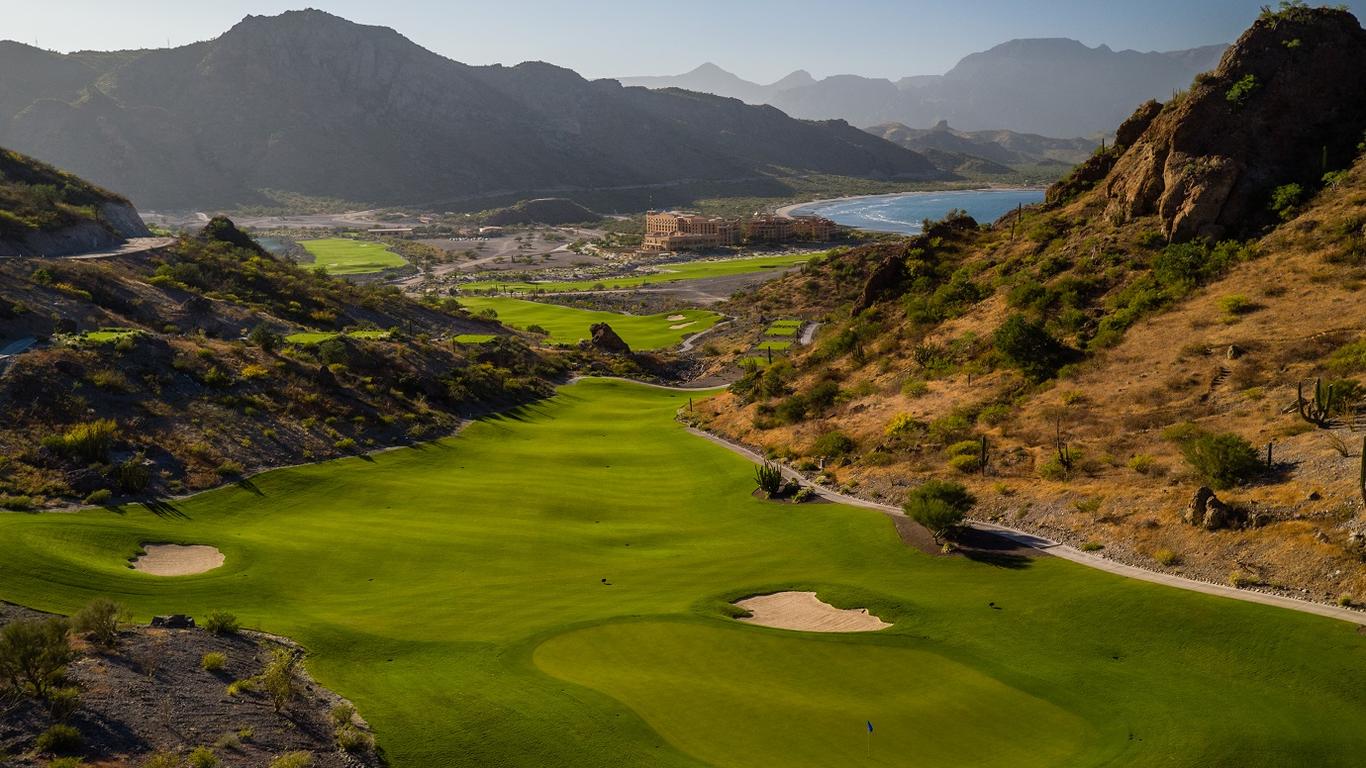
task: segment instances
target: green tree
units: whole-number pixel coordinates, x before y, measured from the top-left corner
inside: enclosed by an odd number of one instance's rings
[[[976,498],[960,483],[931,479],[912,490],[903,506],[908,517],[928,529],[937,541],[941,541],[961,524],[976,502]]]
[[[1215,489],[1225,489],[1250,479],[1260,473],[1264,466],[1260,455],[1256,448],[1244,438],[1232,433],[1213,434],[1201,432],[1196,434],[1182,444],[1181,450],[1189,464]]]
[[[993,346],[1008,363],[1020,369],[1028,377],[1036,381],[1042,381],[1052,377],[1067,359],[1067,348],[1050,334],[1042,324],[1028,319],[1022,315],[1016,314],[1009,317],[993,334]]]
[[[60,618],[23,620],[12,622],[0,629],[0,679],[6,680],[13,689],[27,692],[38,697],[45,697],[59,671],[73,658],[68,639],[69,626],[67,620]]]

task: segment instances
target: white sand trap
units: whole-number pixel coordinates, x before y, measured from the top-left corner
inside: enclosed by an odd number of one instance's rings
[[[673,322],[677,322],[681,321],[686,320],[686,316],[679,314],[675,314],[667,317],[666,320]]]
[[[756,596],[737,601],[736,605],[749,611],[752,615],[739,621],[777,628],[815,632],[865,632],[881,630],[891,626],[864,609],[838,609],[818,599],[815,592],[783,592],[773,594]]]
[[[217,548],[205,545],[150,544],[144,546],[145,553],[133,562],[133,569],[157,576],[178,576],[200,574],[217,568],[223,565],[225,557]]]
[[[688,322],[671,325],[670,328],[672,330],[677,330],[684,329],[696,324],[696,320],[692,322]]]

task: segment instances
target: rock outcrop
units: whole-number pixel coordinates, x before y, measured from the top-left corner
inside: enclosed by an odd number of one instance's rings
[[[630,354],[631,350],[625,341],[606,323],[595,323],[590,326],[591,338],[588,343],[592,348],[610,354]]]
[[[1274,189],[1293,182],[1312,189],[1326,172],[1348,166],[1356,157],[1366,124],[1366,93],[1357,74],[1366,71],[1366,34],[1354,16],[1343,10],[1298,8],[1265,13],[1223,57],[1217,69],[1196,79],[1189,92],[1172,100],[1152,117],[1153,104],[1145,105],[1121,129],[1123,151],[1103,185],[1107,217],[1116,222],[1149,215],[1159,215],[1169,240],[1214,239],[1245,233],[1270,220],[1269,201]]]

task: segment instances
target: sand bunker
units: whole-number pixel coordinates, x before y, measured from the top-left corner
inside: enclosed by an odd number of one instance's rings
[[[670,322],[676,322],[686,320],[686,316],[679,314],[675,314],[667,317],[666,319]]]
[[[222,566],[225,559],[223,554],[215,547],[204,545],[149,544],[143,547],[145,553],[133,562],[133,569],[157,576],[178,576],[200,574]]]
[[[749,611],[752,615],[739,621],[777,628],[816,632],[864,632],[880,630],[892,626],[869,613],[866,609],[838,609],[818,599],[815,592],[782,592],[774,594],[756,596],[737,601],[736,605]]]
[[[692,322],[688,322],[671,325],[669,329],[674,330],[684,329],[696,324],[696,320]]]

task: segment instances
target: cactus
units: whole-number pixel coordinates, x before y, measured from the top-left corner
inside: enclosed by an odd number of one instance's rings
[[[1297,384],[1297,409],[1302,418],[1315,425],[1324,428],[1328,427],[1331,415],[1339,409],[1340,405],[1339,389],[1332,384],[1324,385],[1320,377],[1315,382],[1314,397],[1312,401],[1308,400],[1304,397],[1303,382]]]
[[[755,468],[755,478],[760,490],[771,498],[781,493],[784,483],[782,471],[778,464],[766,460],[762,465]]]
[[[988,438],[984,435],[981,436],[980,457],[980,464],[981,472],[984,477],[987,473],[988,451]]]

